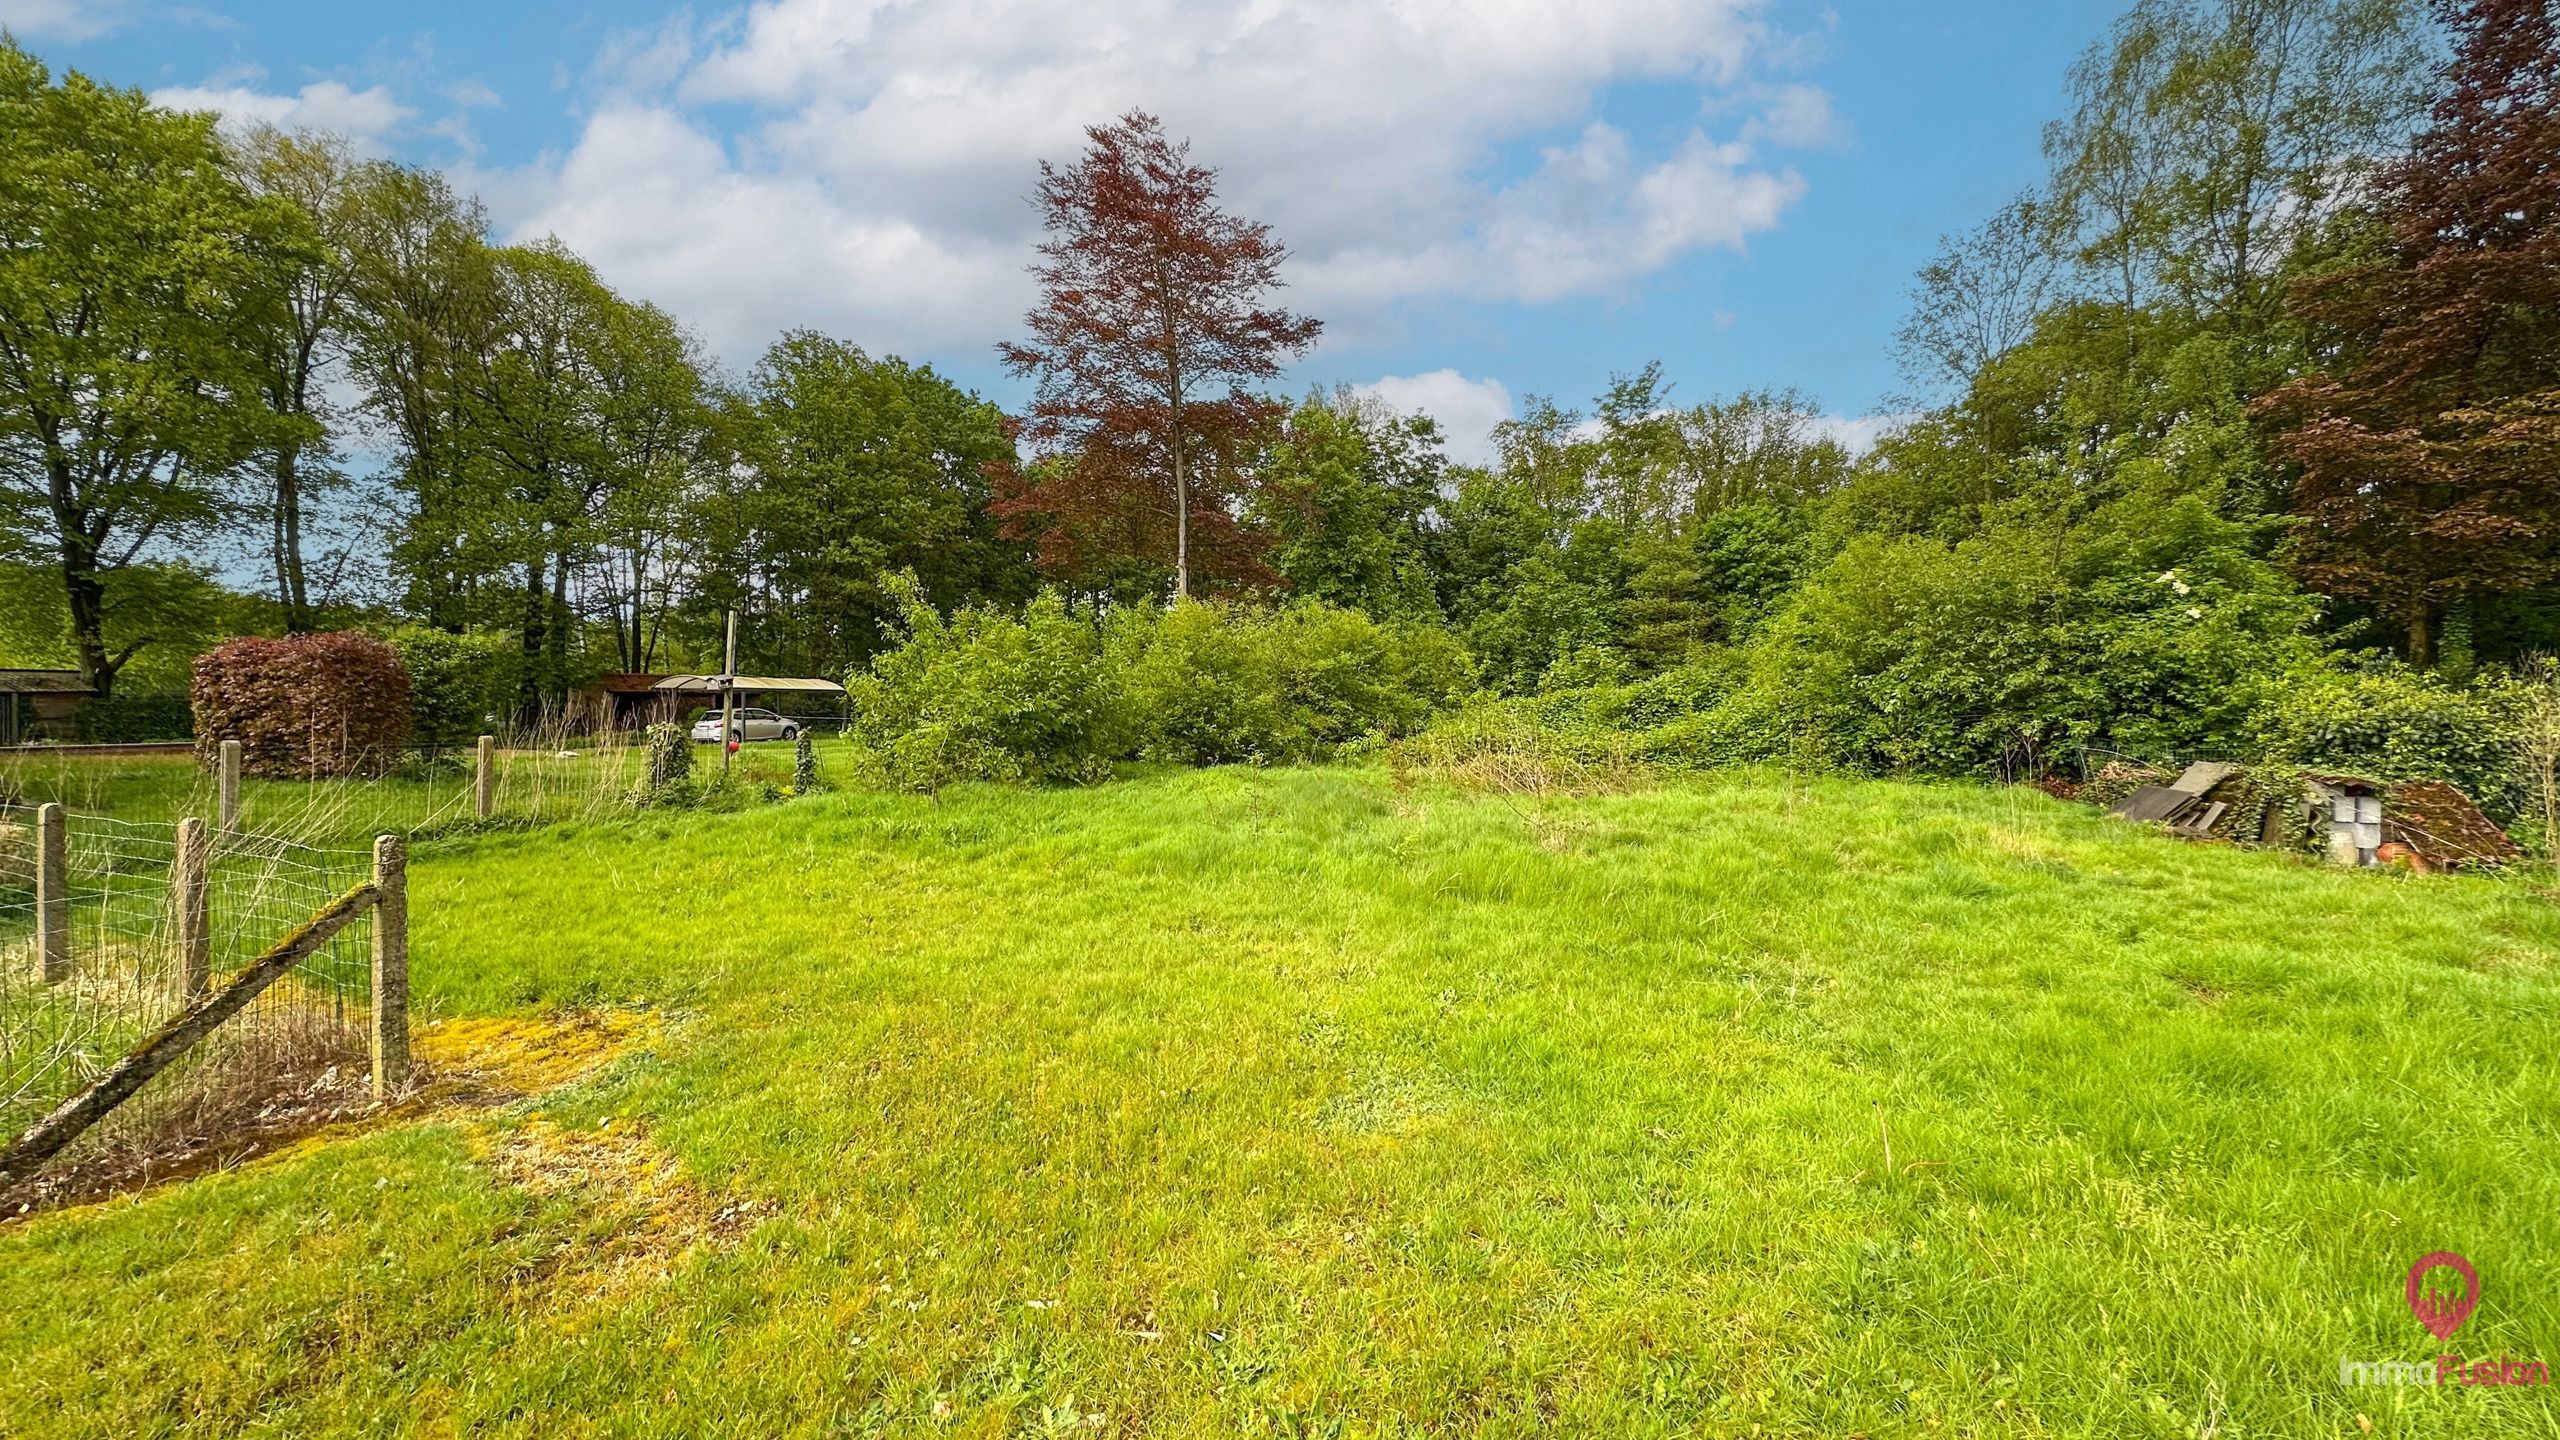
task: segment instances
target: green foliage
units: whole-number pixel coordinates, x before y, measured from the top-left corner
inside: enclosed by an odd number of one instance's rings
[[[2356,661],[2323,655],[2269,680],[2258,689],[2249,735],[2250,751],[2311,768],[2384,778],[2440,778],[2456,782],[2497,819],[2515,818],[2528,802],[2527,775],[2518,762],[2518,742],[2526,711],[2523,687],[2512,679],[2485,677],[2468,685],[2454,685],[2430,673],[2386,660]]]
[[[2232,746],[2245,732],[2253,679],[2288,668],[2307,652],[2312,605],[2252,551],[2248,527],[2220,518],[2202,496],[2149,494],[2103,506],[2084,523],[2057,523],[2028,501],[1973,537],[1951,544],[1925,536],[1866,536],[1852,542],[1808,583],[1752,654],[1753,684],[1769,714],[1819,737],[1845,763],[1893,771],[2039,773],[2082,744],[2158,753]]]
[[[277,416],[262,396],[253,323],[292,259],[309,245],[308,221],[290,204],[252,196],[233,174],[211,118],[154,108],[140,91],[106,88],[75,72],[56,81],[37,60],[0,32],[0,354],[0,527],[0,544],[58,567],[75,665],[105,691],[141,641],[111,650],[106,638],[106,585],[152,542],[181,545],[213,533],[230,510],[222,477],[260,447],[304,430],[308,423]]]
[[[425,744],[461,744],[494,730],[515,705],[524,659],[514,637],[484,632],[454,634],[419,625],[397,629],[388,637],[408,676],[415,737]]]
[[[804,795],[815,792],[819,784],[819,775],[813,738],[809,730],[803,729],[793,735],[794,753],[792,779],[793,794]]]
[[[991,607],[963,607],[946,619],[929,604],[911,577],[893,577],[889,592],[900,601],[905,637],[847,680],[852,736],[876,753],[891,783],[928,792],[963,779],[1089,781],[1107,776],[1111,760],[1131,750],[1117,669],[1105,661],[1102,628],[1091,615],[1074,612],[1055,592],[1042,592],[1017,614]]]
[[[136,563],[101,575],[102,637],[109,650],[132,656],[119,671],[119,689],[138,697],[184,696],[193,657],[229,635],[267,631],[276,621],[273,604],[226,589],[203,570],[185,563]],[[58,566],[0,561],[0,667],[77,668],[78,654]]]
[[[884,573],[910,572],[937,607],[1019,600],[1029,594],[1031,578],[1023,545],[1000,539],[986,511],[989,465],[1013,461],[1014,447],[998,407],[954,386],[935,371],[808,331],[792,331],[766,351],[729,423],[728,436],[745,468],[709,516],[718,588],[734,587],[746,603],[748,654],[789,674],[832,674],[877,652],[899,614],[899,601],[878,582]]]
[[[633,794],[634,804],[644,807],[681,803],[690,797],[689,781],[694,762],[694,746],[686,726],[672,723],[651,724],[644,733],[642,774]]]
[[[1436,425],[1429,417],[1400,415],[1345,391],[1310,399],[1293,412],[1262,459],[1262,482],[1253,499],[1253,516],[1279,538],[1270,560],[1293,594],[1385,618],[1438,618],[1429,560],[1426,522],[1436,506],[1446,466]]]
[[[891,784],[928,791],[964,779],[1090,782],[1107,776],[1115,760],[1146,759],[1191,764],[1310,759],[1358,739],[1410,734],[1474,682],[1467,658],[1449,634],[1437,626],[1379,622],[1359,613],[1306,600],[1271,611],[1229,602],[1183,602],[1163,611],[1132,605],[1097,616],[1046,592],[1017,613],[976,606],[943,617],[906,584],[906,639],[849,680],[853,730]]]

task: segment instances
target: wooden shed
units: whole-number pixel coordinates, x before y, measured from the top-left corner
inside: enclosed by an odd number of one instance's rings
[[[0,668],[0,744],[17,744],[40,739],[69,739],[75,735],[77,713],[82,703],[96,693],[77,670]]]

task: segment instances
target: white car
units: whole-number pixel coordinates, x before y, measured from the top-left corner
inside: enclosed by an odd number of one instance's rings
[[[796,740],[801,731],[798,722],[765,709],[741,707],[733,712],[734,735],[741,741],[780,740]],[[691,731],[691,740],[702,743],[718,743],[722,738],[722,719],[720,710],[712,708],[696,721]]]

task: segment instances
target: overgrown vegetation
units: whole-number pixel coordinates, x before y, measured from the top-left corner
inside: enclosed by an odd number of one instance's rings
[[[1312,600],[1269,610],[1220,602],[1092,609],[1047,592],[1018,613],[975,607],[944,618],[908,584],[903,641],[851,682],[852,733],[882,777],[899,787],[932,790],[965,779],[1092,781],[1108,777],[1116,760],[1161,760],[1188,764],[1275,763],[1325,756],[1352,742],[1408,735],[1472,683],[1465,656],[1446,632],[1435,626],[1387,622]]]

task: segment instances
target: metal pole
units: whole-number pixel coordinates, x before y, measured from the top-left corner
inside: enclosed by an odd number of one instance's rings
[[[727,613],[726,642],[723,673],[720,679],[722,702],[721,749],[722,774],[725,781],[729,773],[735,741],[734,718],[734,702],[737,661],[737,612],[733,609]]]

